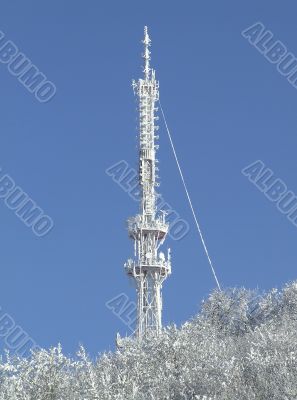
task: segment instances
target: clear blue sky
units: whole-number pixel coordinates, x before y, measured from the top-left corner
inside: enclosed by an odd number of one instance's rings
[[[297,56],[295,2],[248,1],[194,1],[190,2],[150,1],[146,7],[140,1],[25,1],[5,0],[1,5],[0,28],[57,87],[57,94],[49,103],[41,104],[8,72],[5,65],[0,64],[1,108],[0,166],[54,219],[55,227],[45,238],[37,238],[0,199],[1,273],[0,305],[44,348],[61,342],[66,352],[73,354],[82,342],[92,354],[113,348],[116,331],[125,332],[125,326],[105,306],[106,301],[123,291],[134,300],[135,294],[124,273],[123,264],[132,254],[132,244],[127,237],[125,219],[136,213],[138,205],[105,174],[105,169],[123,158],[134,167],[136,163],[135,103],[130,80],[141,75],[141,43],[144,25],[148,25],[153,43],[152,62],[159,78],[162,101],[191,194],[219,277],[224,287],[237,286],[267,289],[297,278],[297,230],[241,172],[242,168],[259,158],[296,193],[297,99],[297,92],[258,51],[241,36],[241,31],[257,21],[261,22]],[[196,313],[202,301],[215,286],[203,249],[199,241],[164,128],[161,123],[159,156],[162,195],[191,225],[191,231],[184,240],[166,242],[172,249],[173,273],[164,286],[164,323],[181,323]]]

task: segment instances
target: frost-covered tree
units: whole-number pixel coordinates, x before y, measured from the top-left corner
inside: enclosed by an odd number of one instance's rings
[[[93,361],[82,346],[79,350],[76,357],[70,358],[63,355],[61,346],[47,350],[36,351],[28,358],[13,357],[8,354],[0,362],[0,400],[195,400],[297,400],[297,283],[293,282],[280,291],[274,289],[264,295],[243,289],[231,289],[220,292],[215,290],[202,305],[200,313],[179,328],[172,326],[165,328],[159,337],[152,336],[140,342],[130,338],[125,340],[122,347],[114,351],[100,355]]]

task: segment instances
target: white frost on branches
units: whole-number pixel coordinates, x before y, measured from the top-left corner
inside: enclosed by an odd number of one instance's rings
[[[36,351],[30,358],[14,357],[7,355],[5,360],[0,360],[0,400],[215,400],[297,400],[297,283],[291,283],[281,291],[274,290],[262,296],[256,293],[243,289],[237,289],[213,292],[203,304],[200,314],[179,328],[173,326],[167,327],[159,337],[152,337],[140,343],[132,339],[125,340],[122,349],[101,355],[95,360],[91,360],[82,346],[74,359],[63,355],[61,346],[47,350]]]

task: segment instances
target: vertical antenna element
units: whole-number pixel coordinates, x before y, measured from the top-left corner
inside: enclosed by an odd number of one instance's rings
[[[167,256],[159,250],[165,239],[170,225],[165,221],[165,212],[157,212],[156,201],[157,196],[156,189],[158,185],[156,171],[156,150],[158,146],[154,143],[157,138],[155,134],[159,127],[155,125],[157,107],[155,105],[159,98],[159,84],[155,77],[155,71],[150,68],[150,49],[151,41],[149,37],[147,27],[144,27],[144,51],[143,55],[144,61],[144,78],[133,82],[134,93],[139,97],[139,188],[141,197],[139,214],[128,220],[128,228],[129,236],[134,242],[135,255],[133,259],[129,259],[125,264],[126,273],[133,279],[137,290],[137,318],[135,334],[140,339],[151,333],[159,335],[162,328],[162,302],[161,291],[163,282],[171,272],[171,257],[169,248]]]
[[[144,60],[144,69],[143,71],[145,76],[145,80],[148,81],[150,76],[150,54],[149,48],[151,44],[151,41],[148,34],[148,29],[146,25],[144,28],[144,39],[142,42],[144,45],[144,52],[143,56]]]

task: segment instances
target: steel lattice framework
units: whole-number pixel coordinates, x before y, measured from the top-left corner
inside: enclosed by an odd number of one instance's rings
[[[141,196],[140,213],[134,217],[128,220],[128,230],[130,238],[134,241],[134,259],[129,259],[125,264],[126,273],[135,280],[137,291],[137,323],[135,334],[139,339],[151,333],[159,334],[162,327],[162,302],[161,291],[163,282],[171,272],[170,248],[166,257],[159,249],[164,242],[169,228],[165,218],[165,212],[157,211],[156,204],[157,195],[156,188],[159,184],[156,176],[157,167],[156,150],[159,146],[154,143],[158,137],[156,133],[158,126],[154,123],[158,118],[155,114],[158,109],[155,105],[159,98],[159,83],[155,77],[155,71],[150,68],[150,49],[151,41],[149,37],[147,27],[144,28],[144,66],[143,71],[144,77],[133,83],[134,93],[139,97],[139,185]]]

